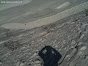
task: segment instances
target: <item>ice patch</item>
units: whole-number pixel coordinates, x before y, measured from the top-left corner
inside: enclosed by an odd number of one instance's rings
[[[66,2],[61,5],[55,8],[58,9],[59,9],[67,7],[71,4],[70,2]]]

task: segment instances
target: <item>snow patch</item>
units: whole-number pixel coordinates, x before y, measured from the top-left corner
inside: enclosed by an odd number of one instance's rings
[[[82,53],[83,52],[79,52],[78,55],[81,55]]]
[[[7,40],[5,41],[1,41],[0,44],[2,44],[6,42],[7,41],[9,41]]]
[[[58,9],[65,8],[69,6],[71,3],[70,2],[66,2],[61,5],[55,8]]]
[[[82,51],[86,49],[88,48],[86,46],[82,46],[84,47],[80,48],[81,52]]]

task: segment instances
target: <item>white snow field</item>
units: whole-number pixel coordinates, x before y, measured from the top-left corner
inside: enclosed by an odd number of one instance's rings
[[[0,2],[0,11],[10,8],[17,6],[26,4],[31,2],[33,0],[15,0],[19,2],[17,3],[16,4],[14,0],[11,0],[9,1],[8,2],[13,2],[13,3],[8,3],[7,2],[6,0],[5,2],[7,3],[4,3],[2,3],[2,0]]]
[[[57,21],[58,20],[59,20],[72,15],[80,12],[86,10],[84,9],[88,8],[88,1],[86,2],[85,2],[81,4],[78,5],[66,10],[56,14],[56,15],[51,16],[40,19],[27,23],[9,23],[1,25],[1,27],[8,29],[29,29],[37,27],[44,25],[46,25]]]

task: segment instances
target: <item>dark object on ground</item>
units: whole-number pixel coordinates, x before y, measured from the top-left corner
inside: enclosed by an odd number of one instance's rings
[[[50,46],[45,46],[40,52],[39,50],[39,55],[43,60],[44,64],[43,62],[43,66],[58,66],[58,62],[61,58],[62,57],[60,53]]]

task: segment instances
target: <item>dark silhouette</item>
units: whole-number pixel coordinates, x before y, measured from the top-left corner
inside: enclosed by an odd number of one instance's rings
[[[43,66],[58,66],[58,62],[61,58],[62,57],[60,53],[50,46],[45,46],[40,52],[39,50],[39,55],[43,60]]]

